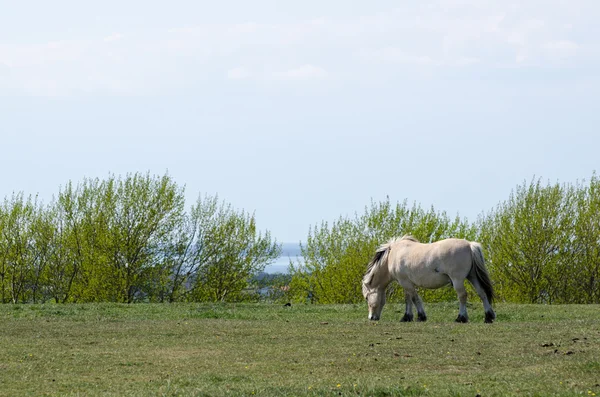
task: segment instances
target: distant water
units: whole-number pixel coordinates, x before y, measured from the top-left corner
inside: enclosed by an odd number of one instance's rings
[[[290,259],[295,263],[298,259],[302,260],[301,252],[298,243],[282,243],[282,255],[274,262],[266,267],[264,271],[267,273],[288,273],[288,269],[290,261]]]
[[[287,274],[290,261],[290,257],[285,256],[281,256],[274,262],[266,267],[264,271],[267,273],[282,273]],[[302,260],[302,256],[293,256],[291,258],[294,263],[296,263],[298,259]]]

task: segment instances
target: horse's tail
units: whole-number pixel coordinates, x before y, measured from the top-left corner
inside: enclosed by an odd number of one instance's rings
[[[366,295],[369,291],[374,272],[381,266],[386,266],[387,264],[389,253],[393,240],[382,245],[376,250],[375,254],[372,259],[368,264],[366,273],[363,278],[362,287],[363,294],[366,298]]]
[[[481,244],[474,242],[470,242],[472,257],[472,266],[471,273],[472,271],[479,282],[485,293],[490,304],[492,304],[495,297],[493,286],[486,267]]]

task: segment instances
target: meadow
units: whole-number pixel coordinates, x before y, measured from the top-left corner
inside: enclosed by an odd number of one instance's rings
[[[429,320],[424,323],[399,323],[403,308],[397,304],[386,305],[380,322],[368,322],[366,305],[198,304],[132,304],[0,305],[0,396],[38,395],[216,396],[228,395],[261,396],[291,395],[298,396],[340,395],[345,396],[541,396],[600,395],[600,305],[535,305],[497,304],[498,319],[494,324],[483,324],[483,310],[478,302],[469,306],[471,323],[454,324],[458,305],[450,303],[425,304]]]

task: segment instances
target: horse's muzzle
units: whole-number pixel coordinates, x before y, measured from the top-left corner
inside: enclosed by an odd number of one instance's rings
[[[368,319],[372,321],[378,321],[379,319],[379,317],[375,315],[369,314]]]

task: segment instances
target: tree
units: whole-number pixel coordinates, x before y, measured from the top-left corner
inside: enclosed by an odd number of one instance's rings
[[[123,178],[111,175],[106,180],[86,179],[74,189],[71,182],[61,191],[53,207],[55,227],[52,273],[52,290],[57,301],[107,301],[130,302],[152,295],[157,289],[161,289],[160,268],[163,263],[161,255],[172,233],[183,217],[184,198],[182,189],[167,175],[160,177],[137,173]]]
[[[92,215],[92,193],[98,189],[99,180],[84,180],[83,183],[74,188],[71,182],[59,190],[58,196],[51,204],[48,209],[53,231],[50,252],[51,259],[48,268],[48,283],[49,293],[56,303],[64,303],[81,299],[85,299],[85,289],[86,283],[83,275],[84,269],[91,261],[93,257],[93,235],[101,234],[102,230],[100,223]]]
[[[184,282],[189,286],[186,294],[189,299],[207,301],[221,301],[241,299],[241,293],[247,286],[251,276],[261,271],[281,254],[281,246],[273,239],[268,231],[264,233],[258,232],[254,215],[234,210],[230,204],[220,203],[218,197],[198,197],[196,204],[192,206],[189,216],[184,224],[185,230],[179,233],[180,241],[176,244],[178,256],[172,260],[173,287],[171,292],[179,290]]]
[[[582,186],[578,189],[575,203],[577,220],[574,224],[573,230],[572,249],[574,256],[571,266],[573,268],[561,277],[570,284],[570,288],[564,291],[565,295],[563,301],[577,303],[600,303],[600,180],[594,172],[588,186]]]
[[[241,299],[250,278],[279,256],[282,247],[267,233],[258,232],[254,215],[232,209],[231,205],[219,202],[217,197],[199,198],[189,214],[185,214],[183,190],[167,174],[161,177],[135,173],[122,178],[111,175],[105,179],[85,179],[77,185],[67,184],[46,208],[30,197],[26,200],[22,194],[14,195],[0,206],[0,291],[2,302],[33,302],[53,299],[57,302],[73,302],[110,301],[114,302],[195,300],[209,300],[216,301]]]
[[[93,179],[85,179],[74,187],[70,181],[60,192],[52,207],[55,230],[54,237],[53,262],[50,268],[51,287],[54,300],[58,302],[68,302],[115,301],[113,284],[108,276],[109,260],[107,253],[109,234],[109,221],[113,213],[114,189],[115,176],[110,176],[107,180]]]
[[[48,263],[47,247],[48,243],[48,236],[47,221],[44,215],[44,208],[36,199],[30,196],[25,200],[23,193],[12,194],[11,200],[5,199],[0,208],[0,275],[2,302],[26,302],[30,300],[36,301],[42,297],[41,292],[45,268]]]
[[[489,254],[490,272],[498,275],[498,293],[506,299],[534,303],[561,301],[564,297],[564,293],[568,287],[564,283],[565,279],[561,275],[568,271],[574,254],[571,250],[572,226],[576,219],[573,210],[575,191],[571,186],[556,184],[543,186],[539,180],[519,186],[511,194],[508,200],[500,203],[495,210],[481,220],[481,233],[485,248]]]
[[[110,259],[111,273],[113,279],[120,288],[117,292],[118,300],[131,303],[140,292],[142,297],[153,292],[164,280],[156,279],[164,263],[161,259],[163,247],[167,246],[171,235],[178,224],[182,222],[185,202],[183,192],[169,176],[153,177],[149,175],[134,174],[127,176],[124,180],[118,179],[115,184],[114,193],[107,187],[105,194],[113,197],[114,201],[107,200],[111,209],[109,220],[107,254]]]

